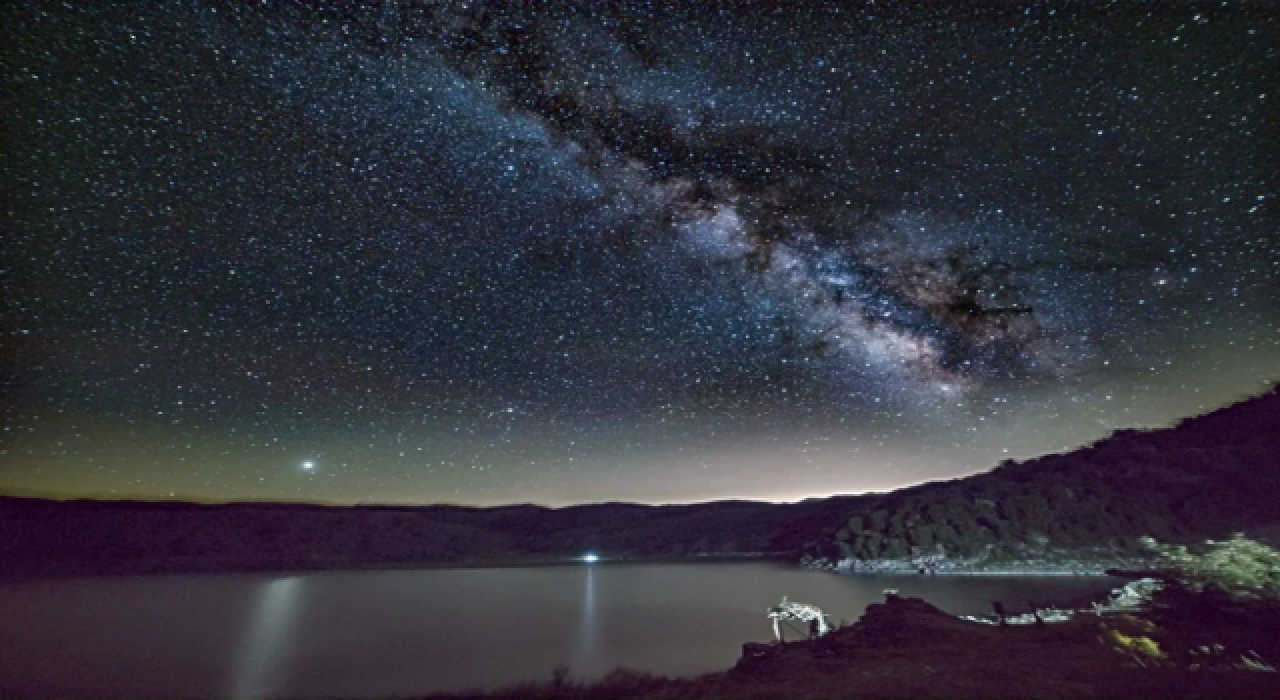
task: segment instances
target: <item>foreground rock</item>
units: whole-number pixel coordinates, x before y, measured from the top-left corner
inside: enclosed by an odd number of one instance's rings
[[[548,698],[965,698],[1280,698],[1280,677],[1272,673],[1233,672],[1201,673],[1138,666],[1101,639],[1097,621],[1075,621],[1054,626],[998,627],[963,621],[919,599],[906,598],[869,606],[860,620],[819,639],[785,644],[745,644],[743,657],[730,671],[689,679],[671,680],[620,671],[599,684],[579,685],[563,680],[487,694],[439,696],[435,697]]]

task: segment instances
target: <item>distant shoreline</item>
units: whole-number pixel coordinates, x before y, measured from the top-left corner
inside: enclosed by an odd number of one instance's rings
[[[843,575],[864,576],[922,577],[943,576],[953,577],[959,576],[1027,576],[1064,577],[1115,577],[1120,575],[1111,573],[1107,569],[1071,570],[1025,569],[992,569],[988,570],[950,570],[924,573],[908,571],[839,571],[831,572]]]
[[[864,576],[893,578],[1014,576],[1043,577],[1137,577],[1141,572],[1099,566],[1076,569],[1033,568],[949,569],[923,573],[905,568],[877,570],[853,570],[805,565],[789,553],[726,553],[688,557],[659,556],[655,557],[602,558],[589,564],[578,557],[482,558],[451,562],[380,563],[376,562],[310,562],[296,565],[234,566],[221,567],[193,562],[146,562],[102,567],[80,564],[66,564],[39,569],[0,571],[0,582],[12,582],[82,578],[109,578],[143,576],[242,575],[280,576],[339,572],[418,571],[473,569],[513,569],[574,566],[667,565],[752,563],[768,562],[794,566],[799,569],[848,576]]]
[[[484,569],[507,569],[580,566],[600,566],[664,564],[669,565],[774,562],[799,566],[792,554],[731,553],[690,557],[650,557],[616,558],[603,557],[589,564],[578,557],[547,557],[503,559],[476,559],[452,562],[380,563],[375,562],[355,563],[344,562],[310,563],[293,566],[272,565],[259,567],[247,566],[214,567],[168,562],[139,562],[135,565],[120,565],[113,567],[98,567],[78,565],[66,565],[23,571],[0,570],[0,582],[79,578],[109,578],[138,576],[199,575],[290,575],[343,572]]]
[[[944,565],[922,565],[906,560],[847,560],[836,563],[826,560],[802,561],[801,565],[811,569],[844,575],[865,575],[921,577],[934,576],[1056,576],[1069,577],[1084,576],[1093,577],[1110,576],[1124,578],[1150,571],[1143,561],[1110,559],[1096,561],[1080,560],[1057,562],[1047,562],[1041,559],[1031,559],[1024,562],[1015,561],[987,562],[948,562]]]

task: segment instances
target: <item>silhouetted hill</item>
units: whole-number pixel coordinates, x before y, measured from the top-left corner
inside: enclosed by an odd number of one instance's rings
[[[849,497],[793,505],[735,501],[673,506],[602,504],[553,509],[529,505],[488,508],[449,506],[404,507],[271,504],[206,504],[130,501],[56,501],[22,498],[0,498],[0,573],[84,573],[295,569],[432,565],[464,565],[559,561],[594,551],[606,558],[639,559],[774,554],[790,556],[818,542],[804,542],[848,509]]]
[[[1090,446],[1065,454],[1046,456],[1021,463],[1005,462],[990,472],[954,481],[931,483],[856,502],[842,521],[829,525],[830,540],[817,553],[862,568],[864,562],[932,557],[989,561],[1067,558],[1101,558],[1135,552],[1140,535],[1175,541],[1199,540],[1243,530],[1266,537],[1280,522],[1280,390],[1275,390],[1205,415],[1186,419],[1173,428],[1146,431],[1122,430]]]
[[[1202,539],[1240,530],[1265,535],[1280,519],[1280,392],[1275,391],[1159,431],[1121,431],[1087,448],[1019,463],[1007,462],[988,473],[881,494],[816,499],[794,504],[727,501],[673,507],[614,503],[552,509],[529,505],[483,508],[452,506],[398,507],[244,503],[216,505],[141,501],[56,501],[28,498],[0,498],[0,574],[249,570],[484,564],[560,561],[593,551],[608,559],[661,559],[766,554],[794,557],[807,553],[868,568],[885,563],[942,568],[1003,562],[1105,561],[1134,551],[1137,536],[1148,535],[1167,540]]]

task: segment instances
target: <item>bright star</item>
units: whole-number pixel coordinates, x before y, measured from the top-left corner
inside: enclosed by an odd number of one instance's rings
[[[307,460],[302,462],[300,466],[305,470],[309,471],[315,469],[316,463],[312,460]]]

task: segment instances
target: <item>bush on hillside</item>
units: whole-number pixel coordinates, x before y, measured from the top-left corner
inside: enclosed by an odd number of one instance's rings
[[[1199,554],[1181,545],[1162,544],[1150,538],[1144,538],[1144,544],[1160,558],[1165,567],[1165,586],[1153,594],[1149,616],[1160,630],[1157,638],[1171,658],[1191,668],[1218,668],[1272,670],[1280,661],[1280,638],[1274,632],[1280,628],[1280,551],[1237,533],[1225,541],[1210,541]]]
[[[1266,600],[1280,605],[1280,551],[1237,533],[1226,541],[1209,541],[1206,553],[1195,554],[1182,545],[1162,544],[1149,537],[1142,538],[1143,545],[1160,557],[1177,583],[1189,591],[1199,593],[1216,590],[1236,598]]]

